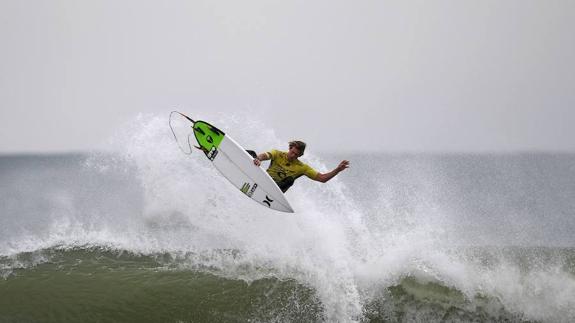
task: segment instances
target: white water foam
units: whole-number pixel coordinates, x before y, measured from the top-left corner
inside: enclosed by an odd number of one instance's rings
[[[194,151],[190,157],[181,153],[173,139],[166,116],[141,115],[115,137],[111,144],[119,151],[119,155],[108,156],[94,155],[85,163],[86,171],[104,179],[44,187],[42,192],[29,192],[49,202],[39,226],[27,226],[15,220],[11,225],[20,232],[0,244],[0,255],[9,255],[61,245],[88,245],[105,246],[145,254],[170,253],[176,256],[189,255],[181,266],[210,268],[218,275],[250,281],[268,276],[294,279],[315,289],[323,304],[328,321],[355,321],[361,319],[364,306],[381,290],[395,285],[408,275],[424,281],[435,281],[459,290],[470,300],[480,294],[496,298],[510,311],[520,313],[528,319],[559,321],[575,319],[575,279],[557,262],[525,271],[517,263],[505,261],[505,256],[499,256],[497,265],[487,266],[470,258],[454,244],[460,235],[453,235],[458,229],[442,210],[437,179],[427,168],[416,166],[405,170],[410,185],[398,185],[375,170],[383,167],[378,165],[361,169],[351,168],[325,185],[300,178],[286,195],[297,213],[289,215],[268,210],[246,198],[222,177],[200,151]],[[258,151],[286,148],[287,140],[282,140],[261,122],[239,116],[205,115],[206,120],[212,121],[246,147]],[[322,172],[336,166],[324,163],[309,147],[304,160]],[[380,184],[367,191],[358,179],[365,177],[379,177]],[[89,187],[79,195],[72,187]]]

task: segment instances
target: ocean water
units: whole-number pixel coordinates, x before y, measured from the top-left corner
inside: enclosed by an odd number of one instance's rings
[[[0,165],[0,322],[503,322],[575,322],[575,155],[539,153],[505,154],[315,154],[311,146],[303,159],[323,172],[334,167],[343,158],[351,160],[352,167],[325,185],[300,178],[286,194],[297,213],[287,214],[268,210],[248,199],[222,178],[202,154],[194,152],[187,157],[177,148],[164,116],[141,116],[111,141],[115,152],[48,155],[1,155]],[[256,122],[235,117],[210,116],[222,128],[242,144],[258,139],[250,148],[260,151],[285,145],[272,130]]]

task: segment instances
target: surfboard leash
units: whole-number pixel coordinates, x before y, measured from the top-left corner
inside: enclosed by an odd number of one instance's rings
[[[178,144],[178,146],[183,153],[189,156],[192,152],[192,145],[190,141],[190,136],[188,133],[187,139],[187,143],[189,148],[189,152],[186,152],[181,146],[176,135],[171,123],[172,119],[172,114],[175,113],[179,114],[194,124],[195,124],[195,121],[189,117],[182,113],[178,111],[173,111],[170,113],[169,122],[169,126],[171,130],[175,140]],[[193,126],[192,124],[192,128],[193,130]],[[199,147],[193,146],[197,148]]]

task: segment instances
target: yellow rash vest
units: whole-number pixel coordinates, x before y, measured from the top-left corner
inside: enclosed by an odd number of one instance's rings
[[[298,160],[290,161],[287,158],[287,152],[284,152],[276,150],[272,150],[266,153],[271,160],[271,162],[267,170],[267,172],[278,185],[281,190],[285,192],[291,187],[296,179],[303,175],[313,179],[317,176],[318,172],[308,165]]]

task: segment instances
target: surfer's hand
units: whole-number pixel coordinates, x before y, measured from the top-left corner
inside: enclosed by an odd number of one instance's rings
[[[341,161],[340,164],[336,167],[338,168],[336,168],[338,172],[340,172],[346,169],[347,168],[349,168],[349,161],[345,160]]]
[[[254,162],[254,165],[259,166],[261,165],[261,161],[260,160],[256,158],[253,162]]]

